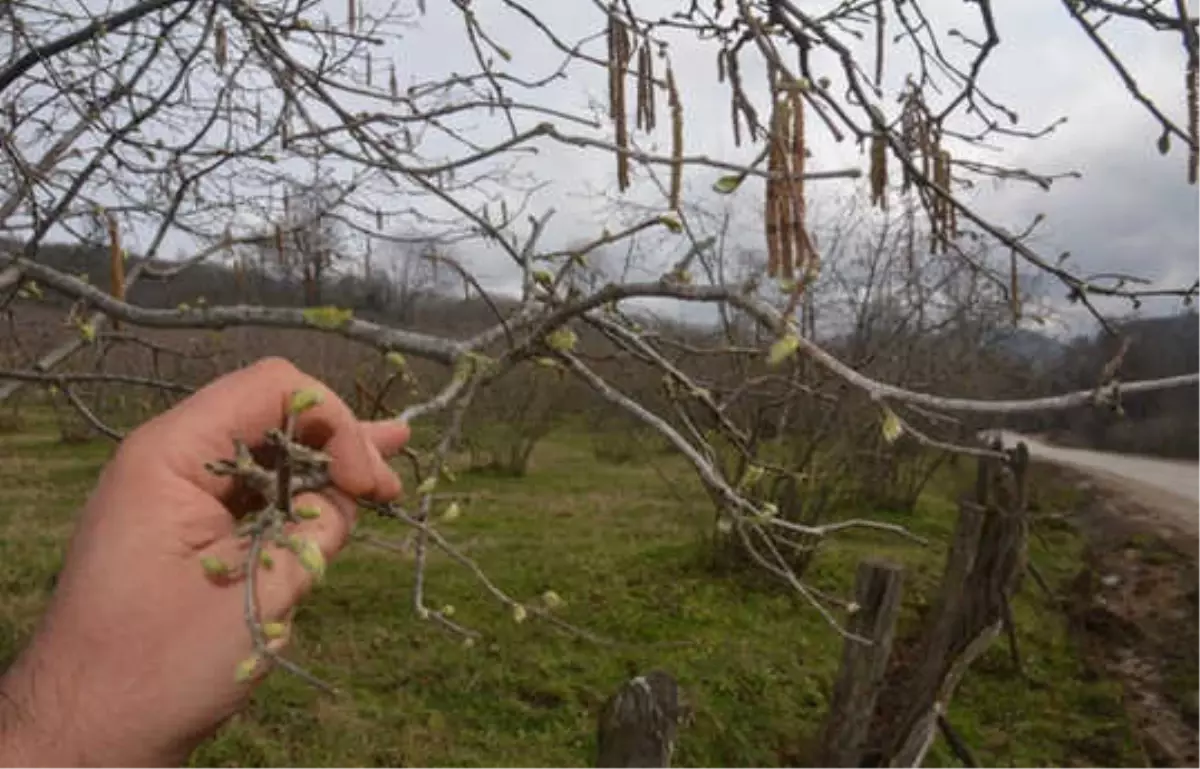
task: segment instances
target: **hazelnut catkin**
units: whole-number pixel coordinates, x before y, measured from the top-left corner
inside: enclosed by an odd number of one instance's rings
[[[682,182],[683,111],[672,69],[668,67],[666,76],[668,88],[668,102],[671,113],[672,131],[672,159],[670,183],[670,209],[679,211]]]

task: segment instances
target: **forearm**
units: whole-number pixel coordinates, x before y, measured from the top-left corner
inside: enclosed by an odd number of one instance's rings
[[[144,729],[146,719],[129,716],[131,701],[136,705],[138,687],[123,690],[121,685],[97,680],[94,670],[89,673],[85,654],[62,648],[45,637],[35,640],[0,679],[0,767],[19,766],[179,766],[185,761],[192,741],[182,732]],[[107,692],[106,696],[96,696],[97,690]]]
[[[87,724],[100,721],[81,717],[70,682],[78,674],[60,659],[53,665],[56,654],[48,650],[45,638],[39,633],[13,664],[0,678],[0,766],[75,766],[98,765],[106,762],[98,744],[89,744]]]
[[[28,665],[19,661],[0,678],[0,766],[72,765],[76,763],[66,759],[61,741],[48,740],[45,735],[44,724],[39,723],[37,709],[34,705],[34,690]]]

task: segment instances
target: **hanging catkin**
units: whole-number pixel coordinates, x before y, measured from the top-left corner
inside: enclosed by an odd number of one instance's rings
[[[282,226],[276,224],[274,233],[277,256],[278,263],[280,267],[287,267],[287,260],[283,232]]]
[[[768,256],[768,277],[794,281],[798,275],[806,282],[814,276],[818,260],[811,240],[805,227],[806,207],[804,177],[807,152],[805,137],[805,112],[803,95],[798,89],[789,89],[788,93],[782,95],[777,91],[773,101],[769,136],[767,189],[764,217]],[[803,285],[797,285],[796,290],[802,289]]]
[[[805,118],[804,99],[801,93],[793,91],[791,150],[792,179],[788,189],[793,211],[792,217],[795,234],[793,239],[795,246],[795,271],[802,274],[806,272],[813,256],[811,243],[805,226],[806,216],[806,194],[804,177],[807,151],[805,135]],[[792,278],[791,274],[784,273],[786,278]]]
[[[913,87],[906,96],[901,116],[901,141],[910,162],[914,162],[919,153],[922,157],[922,162],[927,163],[923,141],[924,127],[919,92]],[[902,170],[902,193],[908,193],[912,189],[913,176],[908,164],[904,164]]]
[[[739,68],[738,60],[734,52],[730,51],[726,58],[726,67],[731,86],[730,93],[731,115],[735,146],[740,148],[741,142],[741,112],[738,101],[738,89],[740,85]],[[747,128],[751,133],[751,140],[755,139],[752,126],[748,121]]]
[[[672,69],[668,66],[666,74],[668,90],[668,103],[671,113],[672,135],[672,159],[670,183],[670,209],[679,211],[682,183],[683,120],[683,112],[676,83]]]
[[[783,265],[792,256],[784,246],[784,234],[782,228],[783,211],[786,204],[785,196],[789,181],[785,181],[788,171],[786,159],[786,137],[787,129],[781,101],[773,88],[773,95],[768,156],[768,176],[764,216],[765,231],[768,247],[768,275],[774,279],[789,268]]]
[[[610,116],[614,121],[616,131],[618,188],[623,192],[630,185],[629,172],[627,117],[625,95],[625,80],[629,57],[629,38],[625,27],[616,16],[614,5],[609,17],[608,34],[610,94]]]
[[[368,51],[366,58],[366,83],[367,87],[372,87],[373,75],[373,55]]]
[[[648,102],[650,87],[648,80],[648,71],[647,58],[648,40],[638,47],[636,71],[636,99],[637,103],[636,116],[637,129],[649,131],[650,127],[648,111]]]
[[[791,99],[786,97],[777,100],[772,135],[773,144],[778,145],[781,158],[780,165],[784,177],[779,186],[779,193],[776,197],[777,214],[775,223],[779,235],[780,269],[781,277],[791,280],[794,276],[795,233],[793,223],[792,195],[793,187],[790,158],[792,147],[791,137],[792,119]]]
[[[958,229],[958,207],[948,198],[946,204],[948,220],[949,240],[957,240],[959,232]],[[948,152],[946,155],[946,182],[947,190],[950,190],[952,178],[951,172],[952,168],[951,157]]]
[[[937,128],[930,123],[923,123],[921,134],[922,158],[922,176],[936,186],[940,186],[941,172],[941,153]],[[926,206],[930,221],[930,253],[937,253],[942,241],[941,231],[943,200],[941,194],[930,188]]]
[[[886,17],[884,7],[884,0],[876,0],[875,4],[876,16],[875,61],[874,84],[877,90],[881,88],[884,64]]]
[[[649,131],[654,131],[657,125],[656,110],[656,92],[654,80],[654,54],[651,42],[648,39],[645,51],[646,77],[646,118]]]
[[[624,26],[618,23],[617,32],[617,52],[618,56],[617,67],[618,96],[617,141],[619,149],[618,161],[621,190],[627,189],[630,184],[628,151],[629,143],[627,121],[627,106],[625,85],[629,59],[629,36]]]
[[[951,171],[952,167],[952,157],[948,150],[941,150],[942,166],[942,184],[947,192],[947,197],[943,198],[943,253],[948,245],[956,236],[957,223],[956,208],[951,201],[948,196],[951,191],[952,179]]]
[[[390,63],[389,86],[390,95],[393,101],[398,98],[398,84],[395,65],[394,61]]]
[[[935,126],[928,120],[923,119],[918,122],[918,140],[921,156],[921,176],[926,179],[931,178],[932,164],[938,149],[938,143]]]
[[[649,126],[649,130],[653,131],[657,124],[656,109],[656,102],[654,82],[654,57],[649,38],[646,39],[646,67],[647,89],[647,115]]]
[[[355,0],[347,0],[347,14],[349,31],[353,32],[357,29],[358,23]]]
[[[887,210],[887,197],[886,193],[887,181],[887,143],[882,129],[878,129],[872,134],[870,160],[870,177],[871,201],[873,205],[878,205],[882,210]]]
[[[215,27],[214,34],[214,55],[218,71],[223,73],[227,59],[227,33],[224,21],[218,21]]]
[[[768,150],[768,176],[766,182],[765,199],[763,215],[764,223],[764,232],[767,243],[768,261],[767,268],[768,276],[774,278],[778,276],[781,262],[781,255],[777,225],[777,200],[779,196],[780,182],[776,179],[780,171],[782,153],[777,150],[776,144],[773,140]]]
[[[609,106],[608,113],[610,119],[615,120],[617,116],[617,100],[616,96],[619,86],[617,82],[617,69],[616,65],[617,57],[616,27],[617,23],[610,10],[606,31],[607,55],[606,61],[608,70],[609,88]]]
[[[1193,52],[1189,57],[1186,75],[1187,103],[1188,111],[1188,133],[1190,145],[1188,159],[1188,184],[1196,185],[1200,169],[1200,84],[1198,84],[1199,56]]]
[[[950,155],[948,151],[939,149],[935,161],[935,170],[934,183],[940,189],[935,194],[935,199],[934,209],[936,222],[935,239],[942,253],[946,253],[954,226],[953,207],[946,198],[949,193],[951,184],[950,165]]]
[[[731,117],[735,146],[739,148],[741,144],[740,121],[740,115],[735,95],[731,93]]]
[[[944,201],[941,192],[935,189],[932,193],[931,215],[932,219],[931,234],[931,253],[939,253],[945,241],[943,229],[944,217],[943,213]],[[942,188],[942,156],[939,149],[933,159],[933,183],[938,189]]]

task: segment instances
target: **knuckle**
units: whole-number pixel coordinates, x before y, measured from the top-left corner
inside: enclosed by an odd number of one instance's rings
[[[160,433],[157,419],[153,419],[143,423],[127,433],[121,442],[117,450],[117,456],[122,457],[137,457],[157,453],[158,449],[156,446],[157,440],[156,436]]]
[[[289,360],[280,356],[267,356],[257,361],[252,367],[253,371],[260,372],[265,375],[276,376],[284,376],[293,377],[301,374],[300,370]]]

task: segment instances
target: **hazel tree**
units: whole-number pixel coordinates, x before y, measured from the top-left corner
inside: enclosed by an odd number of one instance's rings
[[[1112,370],[1091,390],[1025,400],[980,400],[909,388],[869,376],[825,348],[808,318],[822,288],[824,254],[813,216],[825,191],[862,189],[877,217],[903,217],[910,274],[936,263],[944,279],[984,286],[1018,323],[1029,312],[1017,274],[1033,272],[1059,283],[1071,300],[1105,324],[1104,302],[1195,297],[1198,284],[1160,285],[1149,275],[1088,273],[1086,254],[1066,262],[1037,248],[1032,224],[995,219],[971,193],[987,180],[1049,188],[1065,175],[1005,163],[992,148],[1044,140],[1062,121],[1029,127],[988,85],[1008,6],[991,0],[933,4],[919,0],[707,0],[535,3],[525,0],[367,3],[360,0],[13,0],[0,7],[0,223],[8,237],[0,253],[0,292],[8,312],[50,290],[73,299],[72,336],[43,358],[0,371],[0,400],[30,384],[56,387],[109,435],[120,436],[73,393],[86,380],[180,391],[177,383],[113,373],[55,373],[74,352],[141,329],[287,328],[337,336],[376,349],[402,379],[410,357],[444,366],[444,381],[395,417],[413,422],[439,415],[443,428],[432,453],[411,457],[418,482],[411,507],[376,507],[416,531],[414,612],[472,641],[480,634],[429,603],[423,568],[428,547],[444,549],[521,622],[534,615],[558,624],[556,594],[529,601],[509,595],[454,545],[442,529],[462,511],[438,493],[454,480],[446,461],[474,396],[513,367],[541,365],[573,378],[665,440],[688,461],[718,510],[722,531],[840,630],[826,599],[806,585],[785,554],[859,527],[911,537],[902,527],[863,518],[813,525],[791,520],[753,492],[764,478],[784,471],[762,455],[732,403],[760,383],[741,362],[745,387],[719,387],[679,363],[679,345],[647,329],[628,308],[648,299],[707,305],[753,324],[756,341],[728,340],[702,352],[767,368],[762,381],[797,399],[812,395],[806,377],[829,376],[872,401],[885,442],[907,437],[940,450],[990,456],[991,449],[916,427],[915,416],[1009,415],[1075,407],[1198,382],[1195,375],[1123,384]],[[1197,174],[1197,25],[1182,1],[1064,0],[1058,12],[1090,43],[1129,96],[1124,108],[1146,112],[1157,128],[1147,137],[1194,185]],[[495,312],[491,327],[464,337],[441,336],[371,321],[317,299],[335,230],[347,265],[395,244],[421,243]],[[324,568],[308,547],[287,537],[292,492],[326,483],[325,457],[293,442],[286,425],[266,437],[289,459],[276,469],[259,467],[243,447],[210,467],[263,489],[269,504],[244,525],[252,556],[242,565],[206,564],[207,571],[240,570],[247,578],[247,620],[263,656],[270,633],[254,611],[253,578],[264,542],[282,543],[315,572]],[[201,264],[271,258],[282,268],[301,257],[311,306],[214,305],[150,308],[130,299],[138,281],[178,277]],[[1129,29],[1150,32],[1182,52],[1178,85],[1169,101],[1153,100],[1111,41]],[[666,405],[647,405],[604,376],[578,349],[584,329],[662,377]],[[109,253],[111,284],[97,286],[39,260],[44,244],[67,239]],[[552,201],[575,194],[607,201],[611,221],[551,242]],[[733,147],[697,153],[688,101],[718,93],[704,127],[725,126]],[[545,156],[606,167],[604,189],[591,189],[585,173],[548,183],[534,160]],[[587,256],[599,252],[630,254],[620,279],[597,282]],[[519,277],[520,294],[509,306],[480,277],[482,265]],[[420,35],[435,35],[449,65],[410,53]],[[731,227],[721,205],[757,220],[754,228]],[[831,164],[847,145],[861,149],[862,161]],[[717,457],[728,448],[740,458],[729,467]],[[725,253],[746,254],[734,271]],[[299,393],[294,412],[313,396]]]

